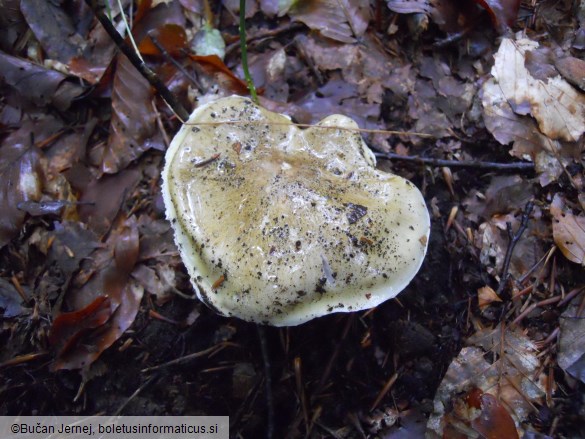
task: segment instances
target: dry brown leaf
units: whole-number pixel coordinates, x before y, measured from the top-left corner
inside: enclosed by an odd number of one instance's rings
[[[561,368],[574,377],[585,383],[585,316],[583,313],[579,314],[579,309],[583,299],[579,294],[571,303],[565,312],[561,315],[560,322],[560,329],[558,355],[558,363]]]
[[[574,57],[570,56],[554,60],[555,66],[564,78],[569,82],[583,91],[585,91],[585,61]]]
[[[569,210],[565,208],[565,204],[560,194],[556,194],[550,206],[550,211],[553,217],[553,237],[556,244],[566,258],[585,267],[585,216],[581,215],[575,215]]]
[[[502,334],[502,328],[499,326],[493,329],[484,329],[468,339],[467,344],[472,346],[463,348],[456,359],[450,365],[444,378],[437,391],[434,402],[434,411],[427,424],[427,437],[433,438],[442,437],[449,425],[454,419],[464,427],[490,430],[491,423],[473,423],[473,414],[467,419],[455,410],[461,394],[477,389],[484,395],[491,395],[487,404],[499,401],[513,418],[519,433],[523,433],[521,424],[532,411],[535,403],[540,404],[544,391],[541,383],[533,380],[534,375],[540,365],[535,346],[520,330],[505,330]],[[501,407],[487,407],[493,415],[501,416]]]
[[[517,115],[532,115],[537,121],[540,131],[551,139],[558,139],[573,142],[578,140],[585,131],[585,95],[576,91],[571,85],[559,76],[544,81],[534,78],[525,66],[526,51],[536,50],[538,46],[537,42],[524,38],[514,40],[504,38],[495,57],[495,63],[491,72],[493,77],[484,84],[483,90],[484,94],[483,105],[488,109],[501,101],[508,102]]]
[[[501,302],[502,300],[492,288],[488,286],[485,286],[478,289],[478,297],[479,307],[482,311],[493,302]]]

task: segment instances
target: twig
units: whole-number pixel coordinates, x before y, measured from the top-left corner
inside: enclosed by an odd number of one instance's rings
[[[146,368],[141,370],[142,373],[154,371],[165,368],[171,366],[177,365],[188,361],[202,357],[209,354],[215,353],[221,350],[228,345],[225,342],[220,344],[213,346],[202,351],[197,352],[181,357],[175,359],[159,365]]]
[[[246,0],[240,0],[240,9],[239,13],[240,17],[239,28],[240,43],[241,53],[241,60],[244,74],[250,93],[252,99],[254,103],[259,104],[258,95],[257,97],[256,89],[248,68],[247,51],[246,35],[245,26],[245,12]]]
[[[265,378],[265,388],[268,420],[267,424],[266,435],[267,439],[272,439],[274,432],[274,409],[272,393],[272,389],[271,370],[265,331],[263,326],[257,324],[256,326],[260,342],[261,349],[264,366]]]
[[[260,32],[253,36],[247,37],[246,40],[247,44],[263,39],[266,39],[276,37],[283,33],[295,31],[305,29],[305,25],[304,25],[299,22],[292,22],[294,23],[289,23],[275,29],[265,30]],[[229,44],[226,48],[225,52],[227,57],[235,50],[240,47],[240,42],[238,41]]]
[[[561,300],[558,304],[558,307],[564,306],[566,304],[572,301],[573,298],[582,292],[585,291],[585,287],[582,286],[574,289],[568,293],[567,294],[564,298],[565,299]]]
[[[509,278],[509,268],[513,252],[515,247],[521,238],[527,228],[530,215],[534,206],[534,201],[529,201],[525,206],[520,226],[516,232],[513,234],[510,221],[506,223],[508,235],[510,240],[510,242],[506,253],[499,285],[497,292],[498,296],[502,291]]]
[[[148,35],[155,46],[161,53],[165,61],[172,63],[198,90],[201,94],[205,91],[202,86],[197,79],[186,70],[183,65],[173,58],[164,47],[164,46],[160,44],[153,31],[152,30],[148,32]]]
[[[43,351],[41,352],[20,355],[7,360],[7,361],[0,363],[0,369],[7,367],[18,365],[36,360],[44,357],[48,355],[48,352]]]
[[[96,7],[93,0],[85,0],[86,3],[93,12],[98,20],[119,49],[120,49],[133,65],[165,101],[183,123],[188,120],[189,114],[186,110],[160,79],[144,62],[138,55],[125,41],[115,28],[108,18],[100,11]]]
[[[556,297],[549,298],[533,304],[528,307],[512,322],[510,326],[516,325],[535,309],[538,307],[540,307],[552,304],[559,302],[563,298],[560,296],[554,296]]]
[[[152,376],[135,390],[131,396],[122,404],[114,414],[114,416],[119,416],[126,406],[147,387],[154,381],[159,378],[159,374],[155,374]]]
[[[412,162],[440,167],[470,168],[500,170],[533,171],[534,169],[534,164],[524,162],[508,163],[488,162],[476,160],[453,160],[429,158],[416,156],[404,156],[394,153],[387,153],[375,152],[374,154],[377,158],[384,159]]]
[[[318,384],[316,388],[315,395],[321,393],[329,376],[333,366],[339,354],[342,344],[346,337],[353,322],[355,317],[355,312],[348,315],[345,326],[343,329],[340,339],[337,343],[332,354],[328,363]]]
[[[399,376],[399,372],[395,372],[389,379],[385,384],[378,394],[376,398],[370,408],[370,412],[375,411],[373,410],[377,407],[384,397],[393,386],[397,380]]]

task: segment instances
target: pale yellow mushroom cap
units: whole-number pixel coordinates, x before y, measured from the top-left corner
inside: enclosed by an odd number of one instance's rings
[[[246,98],[232,96],[198,107],[173,140],[167,152],[163,178],[163,193],[167,216],[175,230],[175,240],[199,298],[218,313],[251,321],[279,326],[296,325],[329,313],[357,311],[373,307],[395,296],[405,288],[420,268],[427,248],[430,226],[428,211],[420,191],[404,178],[375,169],[375,157],[365,144],[354,121],[340,114],[327,117],[314,127],[302,131],[285,116],[263,109]]]

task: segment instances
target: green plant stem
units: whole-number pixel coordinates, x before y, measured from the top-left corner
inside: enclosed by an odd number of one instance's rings
[[[245,26],[245,0],[240,0],[240,9],[239,13],[240,17],[239,30],[240,40],[241,56],[241,60],[245,78],[247,83],[248,88],[252,99],[256,104],[259,104],[258,98],[255,86],[252,78],[249,71],[247,57],[247,48]]]

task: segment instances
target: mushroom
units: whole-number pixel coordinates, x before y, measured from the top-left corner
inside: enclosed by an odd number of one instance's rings
[[[422,195],[413,184],[401,177],[377,170],[375,157],[363,140],[353,119],[340,115],[331,115],[309,129],[301,130],[286,116],[271,112],[242,97],[232,96],[203,105],[196,109],[174,138],[167,152],[163,176],[163,194],[167,217],[175,231],[175,240],[198,297],[216,312],[254,322],[278,326],[297,325],[328,313],[357,311],[373,307],[395,296],[406,287],[419,269],[426,252],[430,227],[429,215]]]

